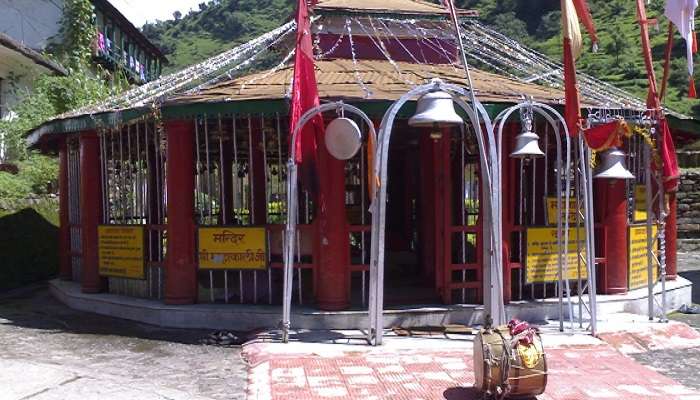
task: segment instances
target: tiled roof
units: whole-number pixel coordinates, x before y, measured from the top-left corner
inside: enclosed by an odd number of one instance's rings
[[[385,13],[400,14],[416,14],[420,15],[433,14],[446,14],[445,8],[438,4],[426,1],[416,0],[321,0],[313,7],[321,10],[359,12]],[[477,15],[476,11],[458,10],[461,15]]]
[[[320,97],[325,98],[355,100],[396,100],[416,85],[429,82],[433,78],[438,77],[449,83],[468,86],[463,70],[459,66],[422,64],[373,60],[358,61],[356,68],[351,60],[338,59],[332,60],[316,61],[316,76]],[[278,99],[287,97],[293,73],[293,66],[289,65],[276,71],[272,70],[264,71],[245,76],[204,89],[197,94],[174,96],[168,103],[213,102],[264,99]],[[483,102],[510,103],[522,101],[523,96],[532,96],[535,100],[551,104],[562,104],[564,97],[563,92],[557,89],[517,81],[498,75],[474,69],[472,75],[478,98]]]

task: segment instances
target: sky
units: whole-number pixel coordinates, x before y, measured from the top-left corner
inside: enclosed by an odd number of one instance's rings
[[[207,0],[110,0],[110,2],[136,26],[140,28],[146,22],[153,22],[156,20],[162,20],[173,19],[173,13],[180,10],[184,16],[190,9],[198,9],[198,4]]]

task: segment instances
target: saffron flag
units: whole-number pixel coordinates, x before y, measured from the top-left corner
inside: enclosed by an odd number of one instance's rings
[[[689,77],[689,97],[695,97],[695,87],[693,79],[693,57],[694,49],[698,49],[695,43],[694,24],[694,19],[695,11],[698,6],[698,0],[667,0],[664,13],[668,18],[676,27],[680,34],[686,42],[687,65]]]
[[[311,26],[307,4],[305,0],[299,0],[296,17],[297,29],[293,81],[292,86],[292,96],[290,110],[290,132],[294,129],[304,113],[320,104],[314,66],[311,35]],[[290,146],[295,146],[296,155],[294,160],[297,164],[301,164],[301,174],[302,182],[314,198],[316,194],[318,185],[316,170],[316,157],[317,141],[324,133],[324,128],[322,116],[317,113],[303,128],[298,134],[296,143],[290,143]]]

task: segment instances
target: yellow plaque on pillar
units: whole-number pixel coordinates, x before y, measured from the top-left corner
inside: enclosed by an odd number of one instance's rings
[[[267,248],[266,229],[262,227],[200,227],[198,231],[198,264],[200,269],[215,270],[237,269],[256,270],[263,270],[267,268]]]
[[[144,227],[141,225],[100,225],[98,228],[98,265],[99,275],[104,276],[137,279],[145,279]]]
[[[628,272],[628,287],[630,290],[648,286],[648,265],[647,250],[648,246],[646,225],[629,226]],[[652,281],[656,282],[659,271],[659,265],[654,259],[652,270]],[[653,252],[658,257],[658,241],[654,241],[653,245]],[[652,228],[652,238],[656,237],[658,229],[655,224]]]
[[[634,222],[642,222],[646,221],[647,217],[647,209],[646,186],[639,185],[634,187]]]
[[[557,238],[557,228],[538,227],[536,228],[528,228],[526,234],[527,238],[526,271],[526,283],[537,283],[554,282],[558,280],[559,258],[559,250]],[[564,255],[562,262],[568,259],[568,266],[565,278],[571,280],[579,279],[579,269],[581,279],[587,279],[587,272],[585,264],[585,231],[582,227],[578,229],[578,237],[579,243],[577,247],[577,228],[569,228],[569,235],[568,250]],[[582,250],[578,253],[578,248]],[[581,261],[579,265],[579,256]]]
[[[546,197],[547,217],[547,225],[557,225],[557,197]],[[569,224],[576,223],[577,202],[575,198],[569,197],[569,208],[568,212]],[[561,209],[562,223],[566,222],[565,221],[564,217],[565,211],[565,205],[566,207],[565,199],[561,199]]]

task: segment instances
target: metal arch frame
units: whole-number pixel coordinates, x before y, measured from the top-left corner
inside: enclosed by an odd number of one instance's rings
[[[666,211],[664,183],[658,172],[652,169],[652,150],[649,144],[644,142],[644,151],[645,182],[646,190],[646,219],[645,223],[647,238],[647,287],[648,315],[649,321],[653,321],[657,315],[656,305],[659,309],[658,322],[663,323],[668,322],[667,316],[666,269],[665,253],[666,249],[665,242],[665,229],[667,213]],[[657,283],[661,283],[661,305],[656,298],[655,287]],[[659,276],[655,280],[652,273],[658,263],[659,269]],[[652,180],[656,182],[657,192],[652,194]],[[658,240],[658,255],[653,252]],[[653,226],[657,226],[657,234],[653,234]],[[651,128],[658,130],[658,126]]]
[[[503,303],[501,219],[499,204],[500,198],[499,191],[490,189],[500,185],[499,163],[492,122],[484,107],[473,96],[471,91],[459,86],[445,83],[439,79],[434,78],[432,82],[415,87],[392,104],[383,117],[380,127],[373,173],[380,181],[379,189],[371,203],[370,210],[372,215],[370,276],[369,322],[368,341],[374,345],[381,345],[383,336],[384,249],[388,172],[387,168],[389,147],[394,120],[401,107],[412,98],[438,90],[450,93],[453,100],[467,115],[475,130],[480,156],[480,163],[482,171],[482,188],[486,205],[483,210],[484,220],[483,228],[484,242],[483,250],[485,263],[484,274],[484,300],[487,313],[493,318],[494,324],[505,324],[505,308]],[[480,114],[487,132],[485,137],[480,123],[476,123]],[[459,97],[472,98],[474,108]]]
[[[365,121],[369,129],[369,135],[376,137],[375,129],[371,120],[363,111],[356,107],[340,101],[320,105],[310,109],[304,113],[294,127],[291,136],[289,155],[287,166],[288,171],[287,182],[287,219],[285,231],[284,254],[283,295],[283,306],[281,326],[282,330],[282,338],[284,343],[288,342],[291,323],[291,305],[292,295],[294,247],[297,221],[297,203],[298,199],[297,184],[298,175],[296,161],[296,145],[297,137],[302,128],[314,117],[328,111],[349,112],[357,115]]]
[[[571,180],[571,142],[567,125],[562,115],[551,106],[528,99],[528,100],[502,111],[494,120],[498,127],[497,138],[498,156],[500,161],[502,153],[502,137],[504,125],[513,113],[524,108],[528,108],[545,118],[554,131],[557,146],[556,167],[558,174],[556,183],[557,197],[557,227],[558,235],[557,239],[559,251],[558,262],[558,274],[559,284],[558,288],[560,330],[564,331],[563,302],[563,290],[565,284],[569,313],[569,319],[573,330],[574,325],[569,280],[563,278],[568,276],[568,257],[563,256],[569,244],[569,219]],[[592,201],[589,190],[584,190],[584,211],[586,215],[584,219],[585,232],[587,279],[589,295],[589,312],[591,316],[591,330],[595,336],[596,330],[596,305],[595,268],[593,252],[594,234],[591,215]],[[562,169],[561,140],[561,134],[560,125],[563,129],[566,157],[565,167]],[[563,230],[561,218],[562,198],[565,194],[565,218]],[[561,190],[561,180],[565,179],[565,191]],[[590,184],[590,179],[584,179],[586,187]],[[502,202],[499,202],[499,213],[502,213]],[[503,173],[499,165],[499,176]],[[562,248],[562,235],[564,239]],[[584,173],[587,169],[581,169]]]

